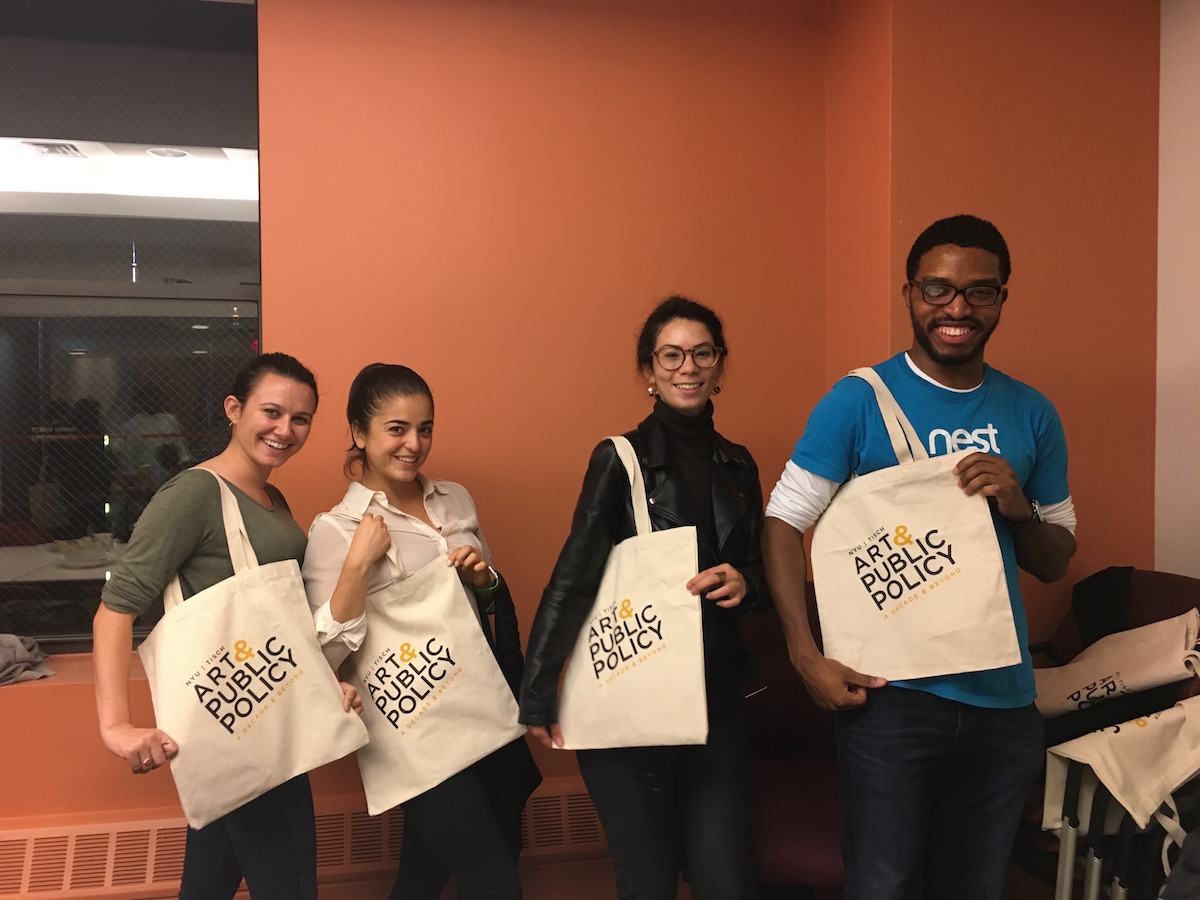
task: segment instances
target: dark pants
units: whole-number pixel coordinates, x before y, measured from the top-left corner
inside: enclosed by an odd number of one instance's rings
[[[517,900],[522,894],[516,865],[522,845],[520,823],[523,803],[540,779],[523,737],[402,805],[405,813],[399,872],[389,900],[437,900],[451,873],[456,878],[460,898],[475,900]]]
[[[840,782],[845,806],[843,841],[846,900],[903,900],[912,898],[989,900],[1001,896],[1008,859],[1024,803],[1039,771],[1044,753],[1041,716],[1033,705],[1012,710],[975,707],[916,690],[888,686],[870,691],[866,706],[838,713],[836,723]]]
[[[199,830],[188,828],[179,900],[227,900],[235,895],[244,875],[252,900],[317,900],[315,816],[309,780],[306,774],[295,777]]]
[[[615,870],[618,897],[624,900],[674,900],[681,866],[686,866],[695,900],[745,900],[754,896],[751,875],[749,789],[744,735],[740,720],[735,717],[712,718],[706,745],[578,751],[580,769],[602,824]]]

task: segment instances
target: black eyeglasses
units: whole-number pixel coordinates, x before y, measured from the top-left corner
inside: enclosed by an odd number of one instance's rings
[[[672,345],[665,345],[655,350],[653,354],[662,368],[669,371],[678,370],[684,364],[686,357],[690,354],[695,365],[700,368],[711,368],[718,363],[721,353],[720,349],[709,343],[702,343],[688,350]]]
[[[942,282],[931,282],[919,283],[910,281],[909,283],[918,287],[925,302],[935,306],[946,306],[952,304],[960,293],[969,305],[975,307],[988,307],[996,304],[1001,294],[1002,286],[990,285],[972,285],[962,288]]]

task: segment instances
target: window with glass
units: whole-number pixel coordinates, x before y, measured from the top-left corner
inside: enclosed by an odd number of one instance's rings
[[[5,0],[0,10],[0,157],[0,632],[35,637],[45,650],[87,649],[101,591],[153,491],[178,471],[217,453],[229,439],[222,405],[235,373],[260,350],[260,261],[257,180],[257,40],[254,4],[174,0],[125,0],[104,6],[70,0]],[[161,606],[136,622],[136,634],[145,634],[161,614]]]

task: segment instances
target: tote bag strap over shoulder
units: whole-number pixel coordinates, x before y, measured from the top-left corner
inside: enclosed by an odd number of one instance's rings
[[[849,374],[868,382],[874,390],[881,413],[899,464],[904,464],[919,460],[927,459],[928,455],[919,437],[892,394],[876,371],[869,367],[853,369]]]
[[[630,484],[632,505],[638,535],[646,535],[652,531],[642,472],[634,450],[629,440],[623,436],[614,436],[609,438],[616,449],[618,456],[626,469]]]
[[[244,521],[237,500],[225,480],[211,470],[196,465],[195,470],[207,472],[215,478],[218,483],[221,499],[222,517],[231,561],[235,575],[258,566],[258,560],[247,535]],[[164,590],[164,609],[168,611],[183,602],[181,585],[177,573]]]

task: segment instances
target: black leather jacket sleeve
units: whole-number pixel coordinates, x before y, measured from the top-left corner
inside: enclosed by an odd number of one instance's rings
[[[531,630],[520,697],[520,721],[526,724],[547,725],[558,721],[557,698],[560,675],[593,604],[612,546],[635,533],[628,476],[613,444],[606,439],[593,450],[573,517],[571,529],[540,602]]]
[[[767,582],[761,546],[761,538],[764,519],[764,507],[758,469],[753,459],[746,453],[748,464],[742,487],[748,511],[747,522],[747,536],[744,559],[730,562],[742,575],[747,584],[746,596],[735,610],[742,614],[760,612],[772,604]]]

